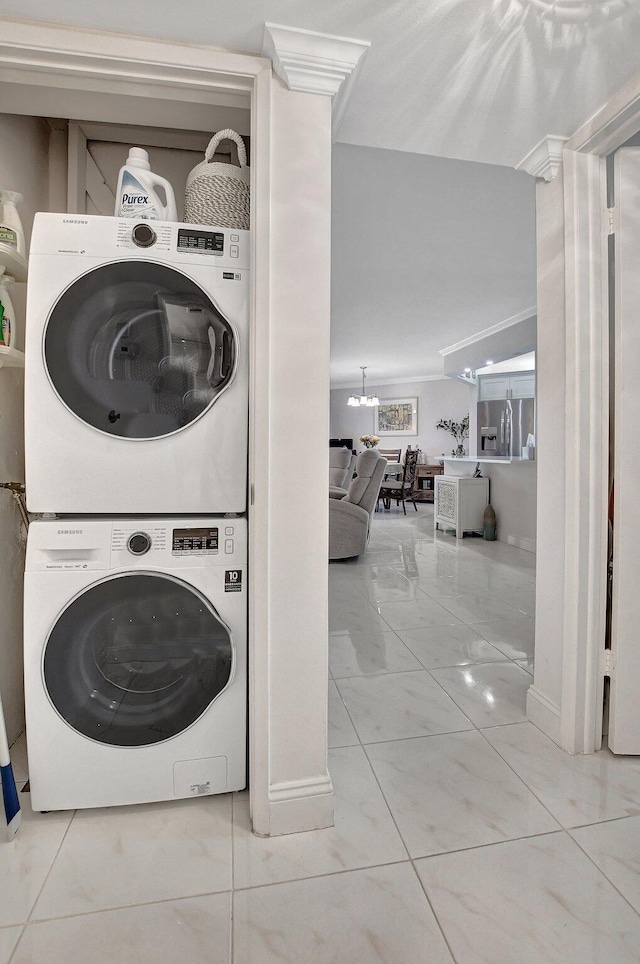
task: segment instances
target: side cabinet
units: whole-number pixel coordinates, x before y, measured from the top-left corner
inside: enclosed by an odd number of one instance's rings
[[[443,529],[455,529],[457,538],[462,538],[465,532],[482,531],[484,511],[489,501],[489,478],[466,478],[442,476],[435,479],[434,531],[440,526]]]
[[[419,464],[417,468],[413,491],[413,497],[415,501],[434,502],[435,488],[435,477],[440,476],[444,474],[444,467],[437,465],[429,465]]]

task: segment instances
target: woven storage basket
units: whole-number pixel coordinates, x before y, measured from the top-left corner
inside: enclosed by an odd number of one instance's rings
[[[205,153],[205,160],[192,169],[187,178],[185,194],[185,207],[184,220],[188,223],[213,225],[248,230],[250,226],[250,175],[244,142],[235,131],[228,129],[216,133],[210,141]],[[212,161],[219,143],[227,139],[234,141],[237,146],[240,166]]]

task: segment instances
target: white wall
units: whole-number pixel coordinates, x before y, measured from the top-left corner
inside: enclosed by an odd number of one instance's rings
[[[498,540],[532,552],[536,550],[536,528],[537,470],[535,461],[513,462],[509,465],[482,464],[481,469],[484,476],[490,478],[490,501],[496,512],[497,532]]]
[[[476,405],[475,388],[455,379],[444,378],[436,380],[378,385],[367,382],[366,389],[368,394],[376,392],[381,400],[402,397],[418,397],[418,436],[382,436],[380,448],[418,447],[427,455],[439,457],[443,452],[449,455],[455,446],[455,441],[448,432],[434,428],[440,418],[460,421]],[[375,418],[373,409],[349,407],[346,402],[350,394],[360,394],[360,387],[331,389],[330,437],[353,437],[356,449],[363,448],[358,440],[362,434],[374,434]]]
[[[535,183],[528,175],[503,167],[336,143],[332,163],[332,202],[333,210],[331,376],[333,385],[346,384],[358,374],[357,365],[367,364],[372,381],[384,376],[385,380],[444,374],[440,350],[535,306]]]
[[[10,742],[18,736],[24,725],[23,667],[22,654],[22,602],[24,558],[20,521],[16,505],[8,492],[0,490],[0,547],[2,590],[2,602],[0,624],[0,684]],[[48,126],[42,121],[34,118],[0,114],[0,188],[19,191],[25,197],[19,209],[29,244],[33,215],[38,210],[48,210]],[[23,398],[23,370],[2,368],[0,372],[0,481],[24,481]],[[10,289],[19,323],[15,348],[24,348],[24,311],[26,284],[19,284]]]

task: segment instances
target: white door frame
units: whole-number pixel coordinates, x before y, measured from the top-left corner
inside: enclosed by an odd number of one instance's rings
[[[39,89],[88,90],[98,93],[121,93],[132,83],[149,98],[235,104],[242,98],[251,106],[252,163],[251,167],[253,296],[251,308],[252,360],[259,356],[262,364],[250,366],[250,479],[256,479],[256,466],[266,466],[269,460],[269,434],[271,389],[268,364],[270,335],[269,212],[271,169],[270,123],[272,65],[268,59],[193,45],[183,45],[18,21],[3,21],[3,35],[0,44],[0,83],[31,85],[35,98]],[[251,711],[249,719],[250,764],[249,768],[253,829],[267,835],[271,830],[269,754],[269,584],[264,574],[268,569],[268,488],[265,483],[255,488],[253,505],[249,515],[250,569],[249,637],[251,641],[249,686]]]
[[[640,75],[619,92],[565,143],[561,157],[564,193],[566,365],[565,438],[565,570],[560,741],[563,748],[573,753],[590,753],[601,746],[604,639],[605,630],[608,500],[609,344],[606,174],[605,157],[640,129]]]

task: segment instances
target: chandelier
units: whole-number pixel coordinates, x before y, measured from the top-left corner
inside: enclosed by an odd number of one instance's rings
[[[527,3],[532,9],[537,11],[541,19],[565,23],[593,23],[613,18],[619,15],[629,8],[631,0],[520,0],[523,6]]]
[[[375,394],[367,395],[365,389],[365,370],[367,366],[360,366],[362,373],[362,391],[361,395],[353,395],[349,396],[347,405],[356,407],[360,406],[373,407],[379,406],[380,402],[378,396]]]

